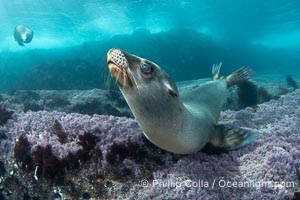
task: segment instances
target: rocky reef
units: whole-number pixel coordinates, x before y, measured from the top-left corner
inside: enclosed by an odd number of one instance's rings
[[[33,111],[57,111],[69,113],[76,113],[94,115],[92,114],[121,116],[129,117],[133,117],[131,112],[121,93],[117,90],[109,89],[111,90],[93,89],[91,90],[14,90],[0,95],[0,106],[20,112],[22,111],[26,112],[30,110]],[[230,88],[228,97],[223,106],[223,110],[238,110],[249,107],[269,101],[272,99],[278,99],[282,95],[292,91],[298,88],[298,84],[291,75],[286,77],[286,83],[283,75],[277,77],[273,76],[262,76],[256,77],[250,81],[243,82],[236,87]],[[186,81],[177,83],[180,92],[191,88],[195,85],[203,83],[211,79],[199,79],[194,81]]]
[[[124,116],[131,117],[132,115],[123,97],[120,92],[113,90],[109,90],[93,89],[91,90],[16,90],[0,95],[0,105],[6,108],[14,110],[19,112],[24,111],[24,112],[31,111],[38,111],[42,110],[49,111],[57,111],[69,113],[76,113],[92,115],[95,114],[109,115],[120,116]]]
[[[13,111],[10,111],[3,107],[0,107],[0,125],[2,125],[6,123],[11,117],[13,113]]]
[[[256,142],[236,151],[217,155],[200,152],[191,155],[179,156],[161,150],[150,143],[143,135],[136,121],[130,118],[104,115],[87,115],[74,113],[39,111],[16,112],[11,114],[10,118],[0,126],[0,199],[110,199],[114,198],[139,199],[263,199],[299,199],[300,189],[300,90],[292,92],[262,104],[237,111],[227,110],[222,112],[220,123],[228,123],[260,132],[260,137]]]

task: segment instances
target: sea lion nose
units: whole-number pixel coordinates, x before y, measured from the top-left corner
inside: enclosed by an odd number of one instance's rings
[[[108,56],[112,54],[112,52],[116,50],[116,48],[112,48],[108,50],[107,55]]]
[[[120,49],[113,48],[109,50],[107,54],[107,58],[108,62],[112,62],[118,66],[118,67],[123,68],[127,68],[128,66],[128,62],[125,55]]]

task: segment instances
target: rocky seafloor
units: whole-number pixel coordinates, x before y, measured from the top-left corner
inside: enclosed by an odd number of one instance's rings
[[[248,107],[237,111],[226,110],[221,113],[220,123],[229,123],[237,126],[254,130],[260,133],[259,139],[246,147],[228,153],[216,154],[201,152],[190,155],[181,156],[163,151],[151,144],[145,137],[134,119],[109,115],[69,113],[57,111],[36,111],[19,109],[15,110],[0,108],[0,199],[172,199],[300,199],[300,89],[285,95],[253,107]],[[10,100],[4,94],[2,102],[7,105]]]
[[[49,111],[57,111],[69,113],[76,113],[92,115],[93,114],[98,114],[120,116],[133,117],[123,97],[120,92],[113,90],[91,89],[93,90],[14,90],[6,93],[0,94],[0,106],[19,112],[23,111],[26,112],[30,110],[33,111],[38,111],[42,110]]]
[[[23,111],[26,112],[30,110],[33,111],[38,111],[42,110],[51,112],[52,111],[57,111],[69,113],[76,113],[92,115],[94,114],[107,115],[112,115],[122,117],[133,117],[133,116],[122,95],[119,91],[115,90],[91,89],[93,90],[12,90],[6,93],[0,94],[0,106],[19,112]],[[226,102],[224,102],[223,110],[239,110],[249,106],[253,106],[270,100],[279,98],[280,95],[285,94],[299,88],[299,84],[292,78],[296,77],[296,80],[300,79],[300,75],[287,76],[284,82],[284,76],[273,75],[271,76],[262,76],[256,77],[250,81],[244,82],[230,89]],[[177,84],[180,92],[188,89],[194,85],[203,83],[211,79],[197,79],[199,80],[178,82]]]

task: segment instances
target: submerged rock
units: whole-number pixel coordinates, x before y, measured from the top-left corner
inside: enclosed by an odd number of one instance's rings
[[[119,116],[124,116],[131,117],[132,115],[122,95],[118,91],[110,90],[92,89],[94,90],[67,90],[63,91],[51,90],[16,90],[6,94],[7,95],[2,95],[3,100],[2,100],[1,104],[11,109],[18,111],[22,111],[26,112],[30,110],[33,111],[38,111],[42,110],[49,111],[57,111],[69,113],[78,113],[91,115],[96,114],[101,114]]]
[[[3,107],[0,107],[0,125],[2,125],[6,123],[12,116],[12,114],[15,112],[11,111],[10,111]]]
[[[101,75],[101,70],[98,65],[92,65],[86,61],[79,59],[72,59],[47,61],[36,65],[26,72],[23,77],[18,80],[13,88],[17,89],[34,90],[59,90],[82,89],[89,89],[96,88],[102,86],[103,80],[100,79]]]

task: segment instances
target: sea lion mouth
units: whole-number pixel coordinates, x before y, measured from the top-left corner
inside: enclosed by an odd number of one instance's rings
[[[132,86],[132,82],[130,76],[130,71],[128,62],[124,54],[121,50],[117,49],[110,49],[107,54],[107,62],[110,74],[116,81],[116,82],[121,88],[130,87]]]

